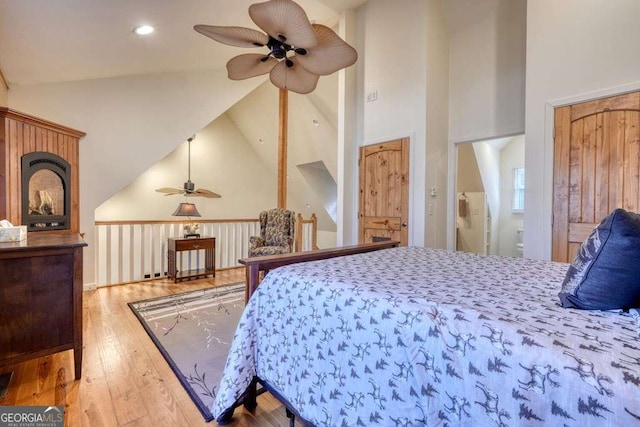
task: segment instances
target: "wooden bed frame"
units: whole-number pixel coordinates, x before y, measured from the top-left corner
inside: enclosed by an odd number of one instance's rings
[[[341,247],[278,255],[265,256],[240,259],[239,263],[245,266],[246,273],[245,294],[245,305],[260,283],[260,272],[266,273],[271,269],[291,264],[357,254],[391,248],[399,246],[400,242],[389,240],[380,242]]]

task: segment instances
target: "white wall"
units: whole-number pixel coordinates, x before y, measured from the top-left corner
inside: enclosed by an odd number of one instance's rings
[[[227,115],[223,114],[199,132],[191,143],[191,179],[197,188],[205,188],[222,195],[218,200],[199,197],[186,199],[183,195],[166,196],[154,190],[161,187],[182,187],[188,176],[188,143],[184,142],[177,148],[144,172],[123,189],[97,208],[95,214],[95,220],[157,220],[176,219],[170,215],[182,201],[194,202],[203,219],[257,218],[260,211],[272,206],[276,191],[276,176],[259,159]]]
[[[8,85],[3,71],[1,65],[0,66],[0,106],[5,107],[9,106],[8,105]]]
[[[425,226],[425,244],[430,247],[445,248],[447,244],[447,229],[448,155],[449,128],[448,123],[449,105],[449,36],[447,24],[445,2],[441,0],[427,0],[426,7],[426,74],[426,164],[427,218]],[[435,195],[431,194],[431,189],[435,190]],[[451,181],[451,186],[456,186]]]
[[[451,27],[450,40],[450,139],[455,142],[478,140],[524,132],[525,102],[526,12],[527,0],[456,0],[446,2]]]
[[[473,144],[473,148],[475,153],[480,173],[485,191],[487,205],[489,210],[489,216],[491,217],[490,230],[490,254],[498,254],[499,238],[499,214],[501,205],[500,194],[500,159],[501,155],[500,151],[489,143],[480,141]]]
[[[5,107],[9,106],[8,105],[8,91],[1,78],[0,79],[0,106]]]
[[[317,89],[310,95],[288,93],[288,139],[287,162],[287,207],[302,214],[306,219],[315,212],[318,218],[318,229],[335,232],[336,224],[325,209],[321,195],[313,190],[296,165],[322,161],[335,181],[337,166],[337,132],[335,127],[336,117],[335,106],[337,102],[337,75],[329,75],[321,78]],[[229,118],[235,125],[248,145],[253,150],[257,160],[266,166],[275,183],[278,163],[278,118],[279,90],[269,82],[265,82],[229,109],[227,113]],[[276,207],[277,201],[275,189],[267,207]],[[318,126],[314,125],[313,120],[317,120]]]
[[[499,255],[508,256],[523,256],[516,249],[516,231],[523,228],[523,213],[513,213],[512,209],[513,191],[513,177],[512,172],[514,168],[524,167],[524,160],[525,140],[524,136],[518,136],[512,138],[510,142],[501,150],[500,157],[500,182],[501,204],[499,216]]]
[[[524,257],[539,259],[551,259],[551,234],[553,161],[552,116],[544,116],[548,104],[560,104],[569,98],[586,98],[640,86],[640,1],[636,0],[561,0],[537,0],[528,2],[527,19],[526,151],[525,155],[526,173]]]
[[[472,143],[462,143],[457,145],[457,171],[455,185],[456,193],[465,192],[484,192],[484,188],[477,161],[474,149]]]
[[[450,145],[449,174],[450,183],[455,180],[455,143],[488,140],[524,132],[525,102],[526,26],[526,0],[456,0],[446,2],[448,22],[450,27],[449,136]],[[454,216],[456,199],[454,189],[450,188],[448,192],[449,220],[448,225],[448,246],[453,248],[455,223]]]
[[[370,0],[359,9],[357,15],[359,60],[358,65],[358,98],[361,102],[358,108],[358,126],[356,137],[358,145],[367,145],[406,136],[410,136],[410,189],[409,244],[423,245],[425,233],[426,131],[426,36],[425,21],[427,0],[404,0],[391,2],[384,0]],[[354,176],[357,172],[357,163],[345,164],[346,175]],[[377,91],[377,101],[367,103],[365,93]],[[358,191],[351,190],[354,197],[356,204]],[[358,236],[352,236],[353,242],[344,243],[355,243]]]
[[[457,241],[456,250],[481,254],[487,254],[487,243],[490,243],[487,238],[487,212],[486,193],[482,192],[463,192],[465,193],[458,192],[456,197],[465,199],[466,212],[463,217],[458,209],[456,216],[457,232]],[[491,251],[491,245],[488,250]]]
[[[206,70],[202,71],[145,75],[41,85],[13,86],[9,94],[9,104],[13,109],[84,131],[88,134],[80,143],[80,231],[85,233],[85,239],[89,245],[84,251],[84,282],[89,285],[95,281],[94,256],[94,212],[96,208],[188,138],[209,123],[264,80],[250,79],[229,85],[225,70]]]
[[[352,46],[358,46],[359,58],[355,65],[339,72],[338,76],[337,155],[337,219],[336,246],[357,243],[358,187],[358,177],[356,168],[348,166],[357,162],[358,156],[358,130],[361,124],[358,119],[360,102],[357,97],[359,90],[358,78],[361,74],[362,52],[359,48],[358,43],[359,32],[356,25],[358,15],[352,10],[341,15],[339,35]]]

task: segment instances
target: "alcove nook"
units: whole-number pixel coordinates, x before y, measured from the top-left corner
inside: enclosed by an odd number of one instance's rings
[[[3,107],[0,110],[0,219],[6,219],[15,225],[28,225],[28,231],[49,231],[73,233],[79,233],[79,141],[85,136],[83,132]]]

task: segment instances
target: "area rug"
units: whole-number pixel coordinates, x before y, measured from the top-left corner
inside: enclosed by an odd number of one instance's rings
[[[215,398],[233,336],[244,307],[244,283],[240,283],[133,302],[128,304],[164,357],[208,423],[213,418],[210,408]]]

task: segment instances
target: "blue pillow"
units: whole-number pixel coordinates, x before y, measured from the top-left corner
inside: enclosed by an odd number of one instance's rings
[[[567,271],[559,296],[562,307],[595,310],[628,309],[640,307],[640,215],[623,209],[617,209],[601,221],[601,222],[584,242]]]

